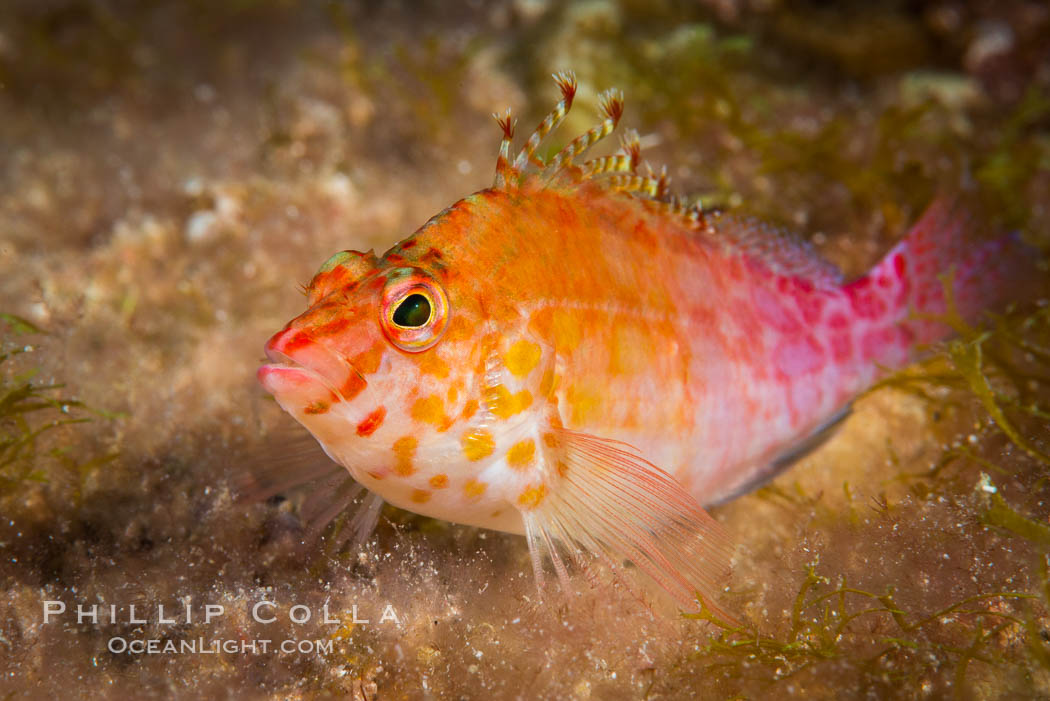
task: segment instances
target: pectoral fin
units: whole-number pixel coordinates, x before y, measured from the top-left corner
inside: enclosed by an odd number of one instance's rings
[[[698,595],[708,607],[726,616],[716,605],[717,595],[727,578],[732,549],[722,529],[670,475],[638,455],[631,445],[558,428],[545,436],[544,457],[547,483],[540,498],[522,508],[528,541],[538,582],[543,586],[544,556],[549,557],[557,573],[567,587],[567,567],[561,555],[568,555],[574,563],[585,567],[590,558],[600,559],[620,574],[622,559],[630,560],[687,609],[698,609]]]
[[[247,467],[234,472],[232,488],[238,500],[247,503],[262,501],[278,495],[298,493],[300,518],[305,528],[304,539],[307,544],[316,544],[330,523],[344,511],[353,512],[352,518],[331,534],[335,549],[340,549],[348,542],[356,549],[368,540],[376,526],[383,503],[382,498],[366,489],[352,478],[346,469],[332,461],[313,437],[299,429],[279,432],[272,441],[246,456]]]

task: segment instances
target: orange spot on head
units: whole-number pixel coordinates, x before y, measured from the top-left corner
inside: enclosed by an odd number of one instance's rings
[[[498,416],[509,416],[508,410],[512,403],[513,399],[510,393],[504,385],[500,384],[493,387],[486,389],[485,394],[486,405],[492,412]]]
[[[411,475],[416,471],[412,461],[418,445],[418,440],[412,436],[405,436],[394,442],[393,448],[396,458],[395,472],[400,476],[406,477]]]
[[[524,340],[519,340],[510,347],[504,357],[505,366],[513,375],[522,378],[526,377],[536,366],[539,362],[542,354],[540,347],[535,343]]]
[[[485,396],[486,402],[489,409],[495,416],[505,419],[520,413],[532,405],[532,394],[527,390],[522,390],[512,395],[502,384],[488,389]]]
[[[507,463],[512,469],[519,470],[524,470],[533,464],[535,456],[536,447],[533,439],[529,438],[513,445],[507,453]]]
[[[461,416],[465,421],[475,414],[479,407],[478,401],[474,399],[470,399],[465,404]]]
[[[483,495],[487,488],[487,484],[470,478],[464,485],[463,490],[464,494],[467,498],[474,499],[478,498]]]
[[[440,396],[434,395],[431,395],[418,399],[413,405],[410,412],[411,417],[415,420],[424,423],[428,423],[440,427],[446,423],[447,421],[444,411],[444,403]]]
[[[447,475],[443,474],[437,474],[430,478],[429,483],[432,488],[437,489],[441,489],[447,487],[449,481]]]
[[[357,426],[356,431],[358,436],[366,437],[372,435],[382,423],[386,415],[386,410],[384,406],[380,406],[363,419]]]
[[[432,493],[426,490],[418,489],[414,489],[411,494],[411,500],[416,503],[425,503],[432,497]]]
[[[518,503],[522,508],[529,509],[534,509],[540,505],[547,495],[548,491],[546,485],[542,484],[536,486],[530,486],[521,492],[518,498]]]
[[[328,322],[314,328],[313,332],[315,336],[329,336],[337,334],[349,326],[351,320],[345,316],[336,318]]]
[[[362,374],[372,374],[378,371],[386,348],[382,342],[378,342],[367,350],[350,359],[351,365]]]
[[[367,382],[355,372],[351,372],[350,376],[339,391],[345,400],[349,401],[358,395],[367,386]]]
[[[292,335],[292,337],[286,340],[281,347],[281,352],[288,354],[296,350],[313,345],[314,342],[312,338],[303,332],[299,331]]]
[[[440,379],[448,377],[450,370],[449,365],[435,352],[432,350],[427,352],[421,353],[415,356],[418,368],[421,373],[432,375]]]
[[[475,429],[464,434],[461,440],[461,443],[464,455],[471,461],[478,461],[492,454],[495,447],[495,442],[490,432],[484,429]]]

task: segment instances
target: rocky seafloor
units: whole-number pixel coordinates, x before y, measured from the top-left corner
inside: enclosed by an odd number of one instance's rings
[[[989,231],[1018,230],[1035,252],[1050,246],[1050,9],[1041,2],[789,3],[771,0],[412,3],[12,0],[0,14],[0,698],[1050,698],[1050,310],[1041,290],[1021,290],[1013,308],[929,351],[927,359],[863,395],[839,435],[772,484],[713,511],[738,548],[724,603],[742,620],[739,627],[682,616],[657,598],[650,608],[622,590],[588,589],[570,608],[539,603],[524,539],[386,510],[374,536],[361,551],[303,545],[296,499],[235,502],[233,484],[263,454],[279,454],[288,419],[254,381],[263,341],[305,306],[297,287],[335,250],[384,250],[452,202],[491,183],[500,134],[490,114],[510,106],[528,126],[557,99],[550,72],[574,69],[581,97],[557,139],[593,125],[598,91],[619,86],[628,97],[625,124],[639,129],[648,162],[667,165],[677,192],[713,206],[745,210],[797,230],[850,275],[870,267],[939,192],[964,190]],[[98,613],[78,622],[77,605]]]

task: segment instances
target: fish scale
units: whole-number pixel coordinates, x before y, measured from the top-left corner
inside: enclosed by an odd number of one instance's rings
[[[309,309],[272,337],[258,378],[283,408],[312,433],[330,457],[376,497],[424,515],[526,535],[538,581],[552,568],[568,589],[572,573],[600,560],[618,573],[626,558],[689,609],[700,599],[715,608],[731,554],[728,538],[701,505],[718,503],[751,489],[818,444],[845,415],[850,401],[884,372],[914,359],[917,347],[947,335],[947,325],[913,314],[942,315],[947,311],[939,274],[952,267],[959,314],[970,319],[1002,296],[1007,277],[1024,266],[1025,249],[1013,236],[965,249],[966,214],[946,200],[936,201],[909,234],[866,276],[844,284],[838,271],[798,239],[755,220],[691,209],[668,197],[667,175],[640,174],[636,135],[627,137],[619,154],[577,165],[576,160],[616,127],[624,108],[617,92],[602,96],[603,121],[546,162],[535,150],[570,108],[577,88],[572,74],[559,74],[562,100],[513,159],[509,151],[515,127],[509,114],[498,118],[503,133],[495,185],[454,204],[381,256],[345,250],[325,262],[307,289]]]

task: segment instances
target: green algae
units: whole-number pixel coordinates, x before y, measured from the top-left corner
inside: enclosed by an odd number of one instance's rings
[[[881,594],[850,586],[842,574],[834,582],[814,565],[807,567],[791,608],[789,630],[780,634],[764,634],[760,629],[731,626],[702,605],[701,613],[682,615],[686,618],[706,621],[718,629],[699,650],[706,672],[740,682],[758,682],[763,686],[783,684],[805,670],[836,661],[846,662],[860,678],[854,681],[861,687],[875,687],[890,672],[900,682],[918,682],[934,658],[954,667],[952,678],[956,689],[966,689],[966,666],[972,661],[1023,668],[1031,661],[1044,665],[1044,649],[1039,620],[1045,620],[1050,602],[1038,593],[1019,591],[992,591],[966,597],[932,612],[907,610],[897,602],[892,584]],[[1012,629],[1026,634],[1026,647],[1020,649],[996,650],[992,638]],[[1015,603],[1007,612],[996,603]],[[893,668],[885,662],[893,657]]]
[[[992,195],[1005,223],[1014,227],[1026,227],[1032,215],[1027,190],[1039,172],[1050,173],[1050,136],[1036,127],[1050,115],[1050,98],[1038,87],[1032,86],[1014,109],[987,151],[978,161],[974,170],[975,176],[988,193]]]
[[[1046,465],[1050,466],[1050,455],[1034,446],[1030,441],[1023,437],[1012,421],[1008,419],[1001,406],[997,394],[992,388],[987,377],[982,370],[983,359],[980,345],[988,336],[983,335],[969,342],[953,341],[949,344],[948,352],[960,374],[967,382],[974,395],[978,397],[985,410],[1000,429],[1008,436],[1011,441],[1029,455]]]
[[[1030,541],[1042,547],[1050,547],[1050,526],[1022,515],[1008,505],[1001,495],[996,491],[992,491],[990,495],[990,506],[981,513],[981,522],[987,525],[997,527]],[[994,486],[989,483],[988,487],[982,487],[987,491],[994,490]]]
[[[116,458],[116,453],[82,457],[70,446],[49,444],[46,438],[63,427],[89,423],[96,418],[115,418],[112,414],[91,408],[79,400],[64,395],[64,384],[37,381],[38,370],[32,368],[17,370],[10,367],[23,356],[34,352],[36,348],[29,344],[16,345],[15,340],[45,334],[43,330],[25,319],[12,314],[2,313],[0,319],[8,333],[0,336],[0,496],[12,496],[29,483],[48,483],[53,477],[43,458],[49,458],[52,465],[72,477],[75,484],[80,485],[95,471]]]

